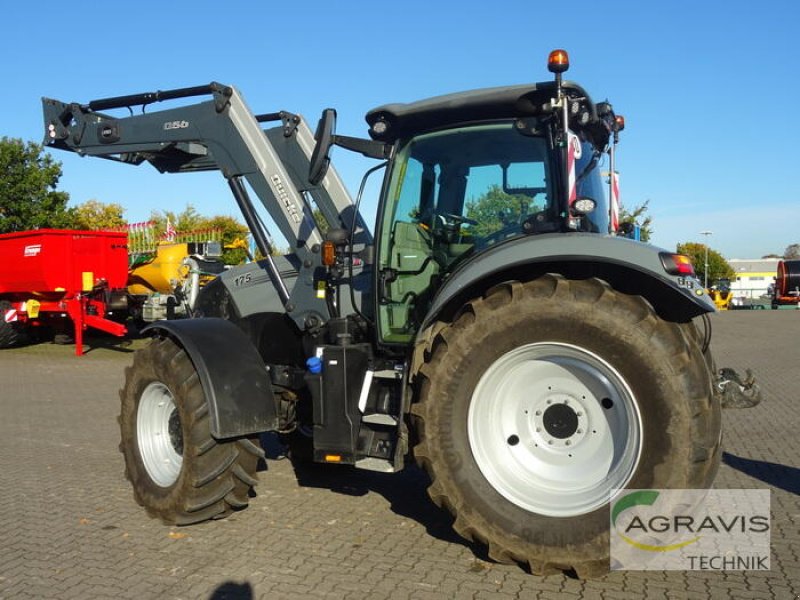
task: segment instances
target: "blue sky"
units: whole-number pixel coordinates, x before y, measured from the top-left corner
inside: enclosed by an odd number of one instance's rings
[[[394,3],[296,0],[292,3],[194,0],[85,3],[79,6],[46,0],[33,3],[7,3],[3,10],[0,50],[4,91],[0,96],[0,136],[42,141],[41,96],[82,102],[101,97],[203,84],[213,80],[238,86],[254,113],[288,109],[315,123],[323,107],[337,108],[339,134],[367,136],[363,115],[374,106],[467,89],[550,79],[545,66],[548,51],[561,46],[570,52],[572,67],[567,77],[581,83],[597,101],[608,98],[627,120],[618,154],[623,204],[631,206],[649,199],[657,244],[669,248],[682,241],[703,241],[700,231],[711,230],[710,245],[729,258],[754,258],[800,242],[800,187],[791,135],[800,91],[798,33],[800,2],[793,0],[755,3],[751,1],[590,2],[482,1],[439,2],[416,0]],[[90,199],[123,204],[129,221],[145,220],[153,209],[182,210],[189,202],[204,214],[237,214],[226,183],[219,174],[161,175],[148,166],[134,167],[55,151],[64,172],[59,188],[69,192],[75,205]],[[333,160],[354,195],[364,171],[374,163],[338,149]],[[374,221],[375,196],[364,199],[367,222]]]

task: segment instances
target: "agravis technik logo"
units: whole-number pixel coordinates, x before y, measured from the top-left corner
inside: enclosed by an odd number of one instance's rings
[[[612,569],[651,570],[768,570],[770,553],[770,501],[769,490],[619,490],[611,506],[610,521],[610,534]]]

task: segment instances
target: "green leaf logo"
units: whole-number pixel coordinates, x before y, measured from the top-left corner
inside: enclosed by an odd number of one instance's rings
[[[618,536],[628,544],[638,549],[650,552],[666,552],[676,550],[682,548],[698,541],[700,536],[695,537],[689,540],[672,544],[658,545],[641,543],[620,532],[617,528],[617,520],[620,514],[627,510],[636,506],[651,506],[655,503],[659,496],[659,492],[652,490],[640,490],[626,495],[619,499],[614,505],[612,509],[612,523]]]

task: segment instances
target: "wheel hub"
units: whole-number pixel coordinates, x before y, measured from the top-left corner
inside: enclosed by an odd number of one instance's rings
[[[568,449],[573,450],[585,436],[589,425],[588,412],[582,402],[572,394],[548,394],[544,398],[535,402],[533,412],[533,429],[532,438],[534,442],[534,447],[555,451]]]
[[[520,347],[501,356],[485,371],[472,396],[468,418],[468,430],[470,445],[478,467],[489,482],[502,496],[526,510],[551,516],[572,516],[592,511],[608,502],[613,489],[624,487],[638,464],[641,442],[639,413],[633,394],[622,377],[602,358],[579,347],[558,343],[537,343]]]
[[[183,453],[183,435],[181,423],[177,409],[174,409],[170,415],[168,422],[168,429],[171,446],[176,453],[182,455]]]
[[[180,474],[183,461],[183,433],[180,415],[171,391],[162,382],[149,383],[142,392],[139,400],[137,412],[137,439],[138,451],[145,469],[154,483],[165,488],[175,484]]]
[[[550,405],[543,414],[543,422],[545,431],[552,437],[562,440],[570,437],[575,434],[578,428],[578,417],[575,411],[566,402],[562,404],[558,403]]]

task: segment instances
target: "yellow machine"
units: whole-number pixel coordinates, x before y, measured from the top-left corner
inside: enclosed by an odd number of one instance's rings
[[[162,242],[155,245],[154,252],[132,255],[128,281],[128,295],[134,300],[133,307],[134,316],[142,321],[147,322],[184,316],[190,316],[199,290],[209,281],[224,270],[224,265],[221,259],[221,245],[219,241],[192,242]]]
[[[178,283],[185,280],[190,268],[184,261],[189,255],[188,243],[163,243],[158,245],[155,257],[150,261],[133,267],[129,272],[128,287],[128,292],[133,295],[148,295],[154,292],[165,294],[171,293]]]
[[[717,310],[729,310],[733,298],[733,292],[730,287],[730,280],[725,279],[721,279],[713,286],[707,290],[709,296],[714,302]]]

